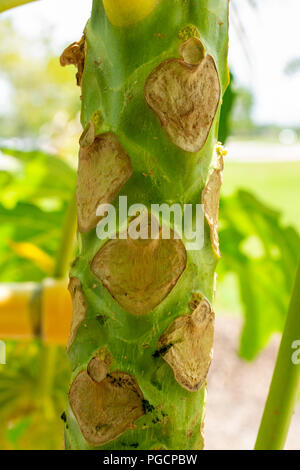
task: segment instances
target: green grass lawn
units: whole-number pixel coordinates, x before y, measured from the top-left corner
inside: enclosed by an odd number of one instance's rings
[[[225,166],[223,187],[222,191],[224,196],[229,195],[239,188],[243,188],[251,191],[260,199],[271,207],[278,210],[282,213],[282,221],[288,225],[292,225],[300,231],[300,162],[293,162],[249,163],[225,162]]]

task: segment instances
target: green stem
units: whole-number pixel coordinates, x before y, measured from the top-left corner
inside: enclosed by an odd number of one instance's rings
[[[76,194],[75,192],[71,199],[68,207],[66,213],[63,227],[62,232],[62,237],[59,248],[57,254],[55,266],[53,276],[56,278],[61,278],[65,277],[68,272],[70,266],[69,265],[72,258],[73,257],[74,243],[77,228],[76,209]]]
[[[280,346],[269,392],[255,446],[255,450],[279,450],[284,448],[291,420],[297,400],[300,384],[300,363],[296,364],[299,361],[292,360],[292,356],[295,351],[293,344],[295,341],[300,340],[300,262],[299,264],[289,308],[286,322]]]
[[[43,350],[41,356],[41,375],[39,383],[39,395],[41,402],[41,404],[45,418],[50,421],[55,417],[55,409],[51,394],[55,373],[55,369],[57,354],[57,346],[53,345],[47,346],[43,344]]]
[[[0,12],[3,12],[10,9],[35,1],[38,1],[36,0],[0,0]]]
[[[62,238],[57,253],[55,266],[53,274],[55,278],[62,278],[66,276],[68,272],[70,262],[73,256],[74,244],[77,227],[76,208],[76,193],[74,193],[69,203],[65,216],[64,223],[62,229]],[[44,346],[42,358],[42,375],[41,375],[39,388],[42,406],[44,410],[45,416],[49,420],[53,419],[55,413],[53,402],[51,398],[51,393],[55,372],[55,367],[57,355],[57,346],[52,345],[50,346]]]

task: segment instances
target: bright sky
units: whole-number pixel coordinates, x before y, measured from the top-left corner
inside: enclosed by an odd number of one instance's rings
[[[254,119],[260,123],[276,123],[286,127],[294,125],[300,127],[300,99],[299,95],[300,81],[300,71],[292,76],[286,76],[283,69],[290,60],[300,56],[300,0],[257,0],[257,10],[249,7],[246,0],[235,0],[246,35],[238,33],[236,14],[232,11],[230,55],[230,64],[238,82],[251,88],[255,96]],[[38,41],[41,31],[49,31],[49,41],[58,55],[65,45],[79,39],[90,13],[92,0],[42,0],[10,11],[3,14],[3,18],[8,17],[12,19],[18,30],[34,41]],[[245,47],[240,37],[244,37]],[[245,48],[248,58],[246,60]]]
[[[300,58],[300,0],[257,0],[257,9],[250,8],[245,0],[236,0],[234,4],[239,5],[238,9],[247,37],[246,47],[250,63],[248,65],[241,43],[240,37],[236,34],[237,28],[233,27],[234,16],[232,11],[230,55],[231,66],[239,81],[249,86],[254,92],[256,98],[254,113],[255,120],[261,123],[276,123],[286,126],[291,125],[300,126],[300,71],[292,76],[284,73],[285,68],[290,59]]]

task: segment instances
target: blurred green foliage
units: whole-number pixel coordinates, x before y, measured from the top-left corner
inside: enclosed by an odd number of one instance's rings
[[[7,366],[0,366],[0,418],[1,422],[0,435],[0,449],[5,450],[34,450],[38,449],[51,450],[63,448],[63,424],[60,417],[65,409],[68,383],[70,374],[69,365],[64,348],[43,345],[40,340],[30,342],[16,341],[7,341]]]
[[[10,169],[2,170],[0,180],[0,282],[42,281],[49,274],[42,270],[40,265],[30,259],[21,257],[12,247],[11,242],[29,242],[41,249],[55,260],[62,234],[63,218],[75,186],[75,170],[58,157],[38,151],[23,152],[16,150],[1,149],[2,160],[5,156],[6,166],[10,160]],[[2,424],[0,432],[0,449],[55,449],[63,447],[63,427],[60,417],[65,408],[70,370],[65,348],[44,345],[40,339],[33,341],[7,341],[7,365],[0,366],[0,420]]]
[[[277,331],[281,332],[283,328],[296,269],[300,245],[300,238],[295,228],[283,226],[280,213],[272,209],[261,202],[252,194],[243,190],[238,190],[233,196],[222,198],[220,210],[221,217],[220,230],[221,249],[223,256],[219,266],[220,280],[229,273],[233,273],[237,277],[239,288],[239,293],[243,308],[245,320],[241,338],[240,349],[241,356],[247,359],[253,359],[263,347],[265,347],[272,333]]]
[[[75,81],[73,67],[60,67],[58,56],[54,54],[46,36],[40,38],[39,43],[33,42],[19,34],[13,27],[10,20],[0,20],[0,76],[1,86],[5,92],[2,96],[6,105],[0,109],[0,138],[13,138],[18,142],[23,138],[23,145],[35,146],[37,144],[47,146],[58,153],[62,150],[65,159],[71,151],[75,154],[76,147],[74,141],[76,136],[80,130],[79,118],[80,104],[80,89],[74,85]]]
[[[61,236],[63,217],[76,183],[75,171],[60,158],[37,151],[25,152],[1,149],[1,153],[6,157],[6,161],[16,165],[13,170],[2,170],[0,178],[0,252],[1,260],[0,281],[41,281],[45,275],[41,268],[28,259],[21,258],[11,247],[11,242],[30,242],[55,258]]]
[[[232,113],[237,96],[237,92],[234,89],[233,82],[234,84],[234,77],[230,72],[230,82],[224,94],[223,99],[220,118],[219,131],[219,142],[225,143],[226,140],[230,133],[230,129],[232,128]]]
[[[22,151],[1,148],[0,156],[0,282],[40,281],[53,273],[44,269],[36,260],[21,256],[14,248],[13,243],[27,242],[40,249],[53,260],[53,267],[61,238],[63,220],[71,195],[74,191],[76,176],[72,165],[75,161],[79,131],[80,90],[75,86],[74,72],[71,68],[62,68],[48,41],[46,34],[36,44],[18,33],[8,19],[0,20],[0,79],[4,105],[0,110],[0,145],[18,146]],[[45,345],[39,339],[32,341],[7,341],[7,365],[0,365],[0,449],[61,449],[63,445],[63,424],[60,417],[65,408],[70,369],[64,348]],[[49,148],[50,153],[38,151],[23,151],[35,147]],[[63,157],[56,157],[52,153],[60,153]]]
[[[233,74],[230,74],[230,83],[223,97],[219,130],[219,140],[224,143],[229,135],[237,136],[241,137],[248,136],[251,131],[256,130],[256,127],[251,117],[253,104],[253,97],[250,91],[247,89],[237,85]]]

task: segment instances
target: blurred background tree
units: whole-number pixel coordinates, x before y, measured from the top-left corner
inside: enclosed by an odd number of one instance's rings
[[[1,21],[0,40],[0,58],[1,64],[0,79],[6,93],[6,105],[0,111],[0,131],[1,139],[16,139],[22,142],[22,147],[26,146],[30,147],[34,145],[68,157],[76,155],[76,138],[80,130],[79,114],[80,106],[80,89],[74,86],[74,73],[72,68],[60,67],[57,55],[55,55],[47,34],[41,37],[38,46],[25,37],[18,33],[9,19],[5,19]]]

